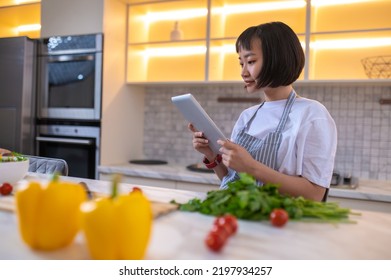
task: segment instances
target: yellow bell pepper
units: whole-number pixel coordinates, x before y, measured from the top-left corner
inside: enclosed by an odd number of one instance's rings
[[[46,184],[41,184],[37,182],[30,182],[16,192],[15,196],[19,230],[22,238],[31,248],[42,250],[54,250],[65,246],[71,243],[77,233],[80,229],[80,204],[88,199],[84,187],[80,184],[69,182],[65,182],[54,179]]]
[[[91,257],[95,259],[113,260],[118,259],[143,259],[149,242],[150,235],[152,224],[152,210],[150,202],[144,195],[140,189],[135,188],[128,194],[117,195],[117,191],[119,177],[113,179],[112,193],[112,197],[100,198],[86,202],[81,205],[82,219],[82,227]]]

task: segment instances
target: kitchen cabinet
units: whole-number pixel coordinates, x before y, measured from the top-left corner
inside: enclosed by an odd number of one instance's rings
[[[313,1],[309,4],[304,1],[280,1],[266,0],[262,1],[246,0],[158,1],[128,1],[127,83],[202,82],[231,82],[240,81],[240,70],[234,46],[236,38],[246,27],[272,21],[282,21],[288,24],[298,35],[306,52],[306,66],[299,80],[342,80],[369,79],[362,64],[362,58],[380,56],[375,65],[371,63],[371,78],[387,78],[387,62],[390,58],[391,34],[391,23],[387,11],[391,10],[391,1],[377,0],[352,2],[336,1]],[[169,37],[177,22],[181,35],[179,39]]]
[[[371,57],[380,57],[365,63],[372,78],[387,78],[391,76],[391,68],[389,63],[391,58],[391,20],[388,13],[391,9],[391,1],[377,0],[372,1],[356,1],[356,3],[341,5],[329,5],[315,6],[311,8],[310,50],[309,63],[309,79],[364,79],[368,77],[364,70],[363,63],[363,59]]]
[[[40,0],[21,1],[7,0],[0,0],[0,37],[9,37],[26,36],[30,38],[40,38],[40,17],[41,9]]]

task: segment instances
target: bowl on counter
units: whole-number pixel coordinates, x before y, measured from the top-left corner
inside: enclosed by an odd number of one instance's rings
[[[29,159],[26,157],[2,157],[0,160],[0,184],[2,184],[6,182],[12,184],[13,184],[24,178],[28,172],[29,166]]]

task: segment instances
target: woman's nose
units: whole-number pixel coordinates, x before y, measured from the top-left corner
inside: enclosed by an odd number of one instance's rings
[[[241,76],[244,77],[248,77],[249,75],[249,74],[246,67],[244,65],[241,69]]]

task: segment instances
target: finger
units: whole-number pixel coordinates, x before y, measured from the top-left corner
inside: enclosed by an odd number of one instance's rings
[[[229,149],[235,146],[235,144],[228,139],[224,139],[226,140],[218,140],[217,143],[223,147],[227,148],[228,149]]]
[[[196,144],[200,143],[201,144],[208,144],[209,140],[208,142],[208,139],[204,138],[193,138],[193,143]]]
[[[190,124],[189,122],[188,127],[192,132],[198,132],[198,131],[191,122]]]

